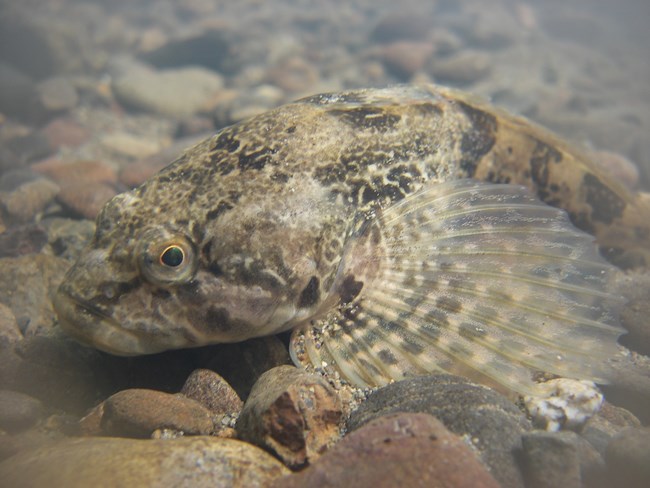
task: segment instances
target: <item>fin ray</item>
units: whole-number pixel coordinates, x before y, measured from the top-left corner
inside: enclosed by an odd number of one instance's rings
[[[309,347],[306,356],[314,365],[324,356],[351,382],[369,387],[408,375],[441,370],[489,381],[505,390],[529,394],[535,390],[533,378],[539,370],[564,376],[606,382],[610,373],[608,361],[617,351],[616,339],[622,331],[617,325],[617,314],[623,300],[607,291],[616,270],[599,255],[592,236],[575,229],[564,212],[539,202],[525,187],[460,180],[430,186],[379,212],[377,217],[361,224],[345,252],[340,275],[365,283],[359,295],[350,303],[339,306],[329,328],[320,323],[313,329],[324,345],[319,349]],[[379,229],[382,241],[371,246],[369,236]]]

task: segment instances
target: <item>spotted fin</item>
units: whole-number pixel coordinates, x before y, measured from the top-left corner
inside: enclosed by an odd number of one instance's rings
[[[610,375],[608,360],[617,353],[616,339],[624,331],[617,326],[617,313],[624,301],[608,292],[608,285],[617,270],[599,256],[593,237],[574,228],[564,211],[543,204],[524,187],[463,180],[429,186],[364,221],[349,242],[334,291],[340,295],[340,305],[324,317],[293,333],[292,352],[295,361],[335,369],[341,376],[357,386],[376,386],[408,376],[440,371],[461,374],[510,392],[535,394],[535,378],[540,372],[605,383]]]

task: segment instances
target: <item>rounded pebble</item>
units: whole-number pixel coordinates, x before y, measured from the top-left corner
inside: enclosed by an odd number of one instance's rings
[[[317,487],[321,488],[351,486],[382,488],[401,486],[418,486],[434,488],[479,488],[495,488],[500,486],[477,458],[471,449],[457,436],[449,432],[443,424],[430,415],[413,413],[399,413],[377,418],[348,435],[304,471],[276,480],[273,486],[279,488]]]
[[[243,405],[242,401],[232,387],[218,374],[210,370],[203,369],[199,369],[192,372],[185,383],[181,391],[183,395],[198,402],[207,408],[215,415],[232,414],[238,414],[241,410]]]
[[[273,479],[288,473],[287,468],[261,449],[237,440],[209,437],[193,437],[170,440],[141,440],[110,438],[89,438],[65,440],[50,447],[22,452],[0,464],[0,478],[5,486],[24,488],[39,486],[68,487],[113,486],[154,486],[162,488],[190,487],[195,488],[213,488],[219,486],[234,488],[245,488],[268,485]]]
[[[196,401],[180,395],[174,395],[154,390],[138,389],[129,389],[117,393],[108,398],[104,403],[103,414],[101,422],[102,429],[106,434],[140,438],[150,437],[156,429],[170,429],[182,432],[186,434],[201,434],[205,435],[211,433],[214,429],[210,411]]]
[[[117,174],[114,168],[110,165],[100,161],[88,160],[67,161],[53,158],[31,165],[32,170],[48,177],[63,187],[70,184],[79,183],[89,183],[102,182],[115,183],[117,180]]]
[[[342,415],[341,402],[335,391],[323,378],[292,366],[275,367],[263,374],[255,384],[237,421],[236,429],[240,438],[275,452],[289,467],[298,467],[314,460],[339,438],[339,423]]]
[[[428,413],[439,419],[452,432],[469,440],[488,466],[492,474],[502,485],[512,487],[523,487],[523,480],[520,473],[515,453],[521,449],[521,434],[531,429],[531,424],[513,403],[490,388],[477,385],[463,378],[445,374],[418,377],[393,383],[374,391],[358,409],[352,413],[348,422],[348,429],[354,430],[373,419],[386,414],[398,412],[417,412]]]
[[[118,193],[113,186],[102,182],[92,182],[88,183],[80,182],[69,184],[62,187],[57,197],[60,202],[77,214],[89,219],[95,219],[105,204]]]

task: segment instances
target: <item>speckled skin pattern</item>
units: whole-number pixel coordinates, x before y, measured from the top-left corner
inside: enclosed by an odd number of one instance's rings
[[[498,183],[518,183],[532,189],[545,203],[565,209],[576,226],[596,236],[599,243],[615,258],[632,255],[638,265],[649,255],[650,222],[639,199],[601,173],[586,159],[542,129],[454,91],[436,86],[402,86],[319,95],[292,103],[226,128],[195,146],[141,186],[110,201],[98,217],[96,235],[64,281],[54,302],[62,325],[70,334],[99,348],[117,354],[140,354],[213,343],[235,342],[300,326],[357,296],[364,284],[357,279],[342,277],[339,267],[348,241],[359,228],[358,224],[429,185],[469,178]],[[172,246],[183,255],[181,264],[165,265],[162,256]]]

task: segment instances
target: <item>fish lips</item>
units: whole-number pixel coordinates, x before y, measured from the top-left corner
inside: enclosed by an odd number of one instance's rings
[[[59,323],[64,332],[79,341],[95,348],[114,355],[125,356],[132,356],[160,352],[170,347],[156,347],[155,342],[150,340],[144,341],[129,331],[121,327],[116,320],[90,304],[69,294],[62,285],[58,290],[53,301],[54,309],[58,317]]]

